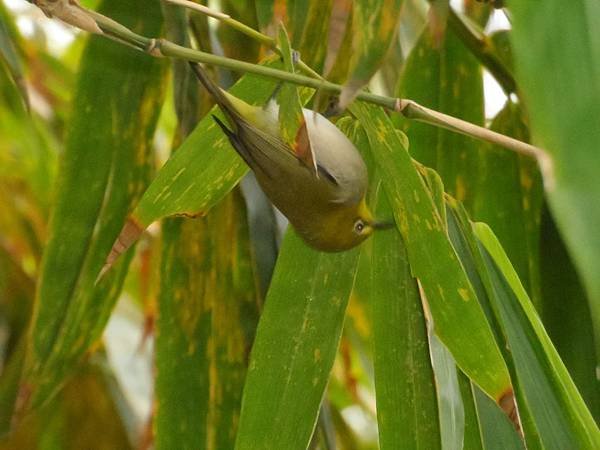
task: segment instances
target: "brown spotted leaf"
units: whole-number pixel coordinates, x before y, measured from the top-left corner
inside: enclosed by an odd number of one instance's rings
[[[36,294],[36,309],[31,327],[21,387],[20,409],[38,406],[59,389],[62,383],[92,344],[100,335],[120,290],[127,268],[127,259],[111,274],[95,286],[95,280],[114,239],[128,212],[147,182],[151,161],[151,144],[163,97],[164,66],[157,60],[101,37],[94,36],[90,39],[81,59],[78,82],[55,194],[55,201]],[[158,2],[141,0],[125,4],[119,0],[104,0],[100,11],[128,25],[136,23],[142,33],[159,34],[162,19]],[[132,13],[134,5],[145,9],[143,17]]]
[[[356,0],[353,5],[353,50],[351,66],[352,75],[341,93],[339,107],[344,110],[354,98],[357,92],[366,85],[382,64],[391,43],[395,36],[402,0]]]

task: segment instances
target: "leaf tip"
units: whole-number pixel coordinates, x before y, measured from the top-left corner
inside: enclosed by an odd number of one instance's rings
[[[136,242],[141,235],[145,228],[140,224],[137,221],[132,215],[127,220],[120,233],[113,245],[99,274],[95,281],[95,285],[100,281],[115,263],[118,258]]]

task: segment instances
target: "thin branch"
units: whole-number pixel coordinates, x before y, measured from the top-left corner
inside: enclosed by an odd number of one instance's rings
[[[241,33],[249,37],[266,46],[281,56],[281,50],[277,45],[277,41],[273,38],[258,31],[232,18],[226,14],[214,11],[207,7],[187,0],[165,0],[166,2],[181,6],[217,19]],[[307,65],[300,59],[296,65],[300,70],[311,77],[320,78],[320,75]]]
[[[427,108],[411,100],[405,99],[397,99],[396,110],[407,118],[423,122],[498,145],[520,154],[536,159],[543,177],[546,189],[550,190],[553,186],[553,161],[543,149],[496,132],[486,128],[478,126],[466,121]]]
[[[324,80],[317,74],[311,77],[207,53],[178,45],[165,39],[148,38],[135,33],[117,22],[103,15],[76,5],[78,9],[86,13],[95,23],[103,35],[110,37],[156,57],[164,56],[219,66],[236,71],[254,74],[268,78],[275,79],[338,94],[342,92],[343,86]],[[495,144],[521,154],[536,158],[544,179],[546,190],[552,189],[554,181],[552,160],[543,149],[445,114],[426,108],[411,100],[381,96],[360,90],[356,98],[400,113],[410,119],[416,120]],[[27,0],[43,9],[44,0]],[[67,3],[75,0],[61,0]]]
[[[267,46],[268,47],[274,49],[276,48],[276,41],[272,38],[263,34],[248,26],[232,18],[228,15],[211,9],[203,5],[186,0],[165,0],[166,2],[184,7],[208,16],[216,19],[226,24],[236,30]]]
[[[230,15],[217,11],[215,11],[206,6],[187,0],[164,0],[169,3],[185,7],[199,12],[213,18],[221,20],[230,18]]]

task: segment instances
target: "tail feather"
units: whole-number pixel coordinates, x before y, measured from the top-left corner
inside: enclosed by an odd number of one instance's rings
[[[194,62],[190,62],[191,69],[199,80],[211,95],[233,124],[237,124],[242,118],[240,114],[232,104],[225,94],[223,90],[212,80],[201,66],[200,64]]]

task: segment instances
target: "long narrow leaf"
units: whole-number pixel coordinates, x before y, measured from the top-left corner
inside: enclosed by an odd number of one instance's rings
[[[448,350],[433,332],[429,332],[429,345],[433,370],[436,382],[436,391],[438,402],[441,445],[442,450],[459,450],[463,448],[464,439],[465,417],[465,412],[458,379],[458,373],[456,365],[452,356]]]
[[[381,171],[385,188],[393,208],[396,220],[407,247],[412,273],[422,284],[435,324],[435,333],[448,348],[463,371],[493,398],[498,399],[511,389],[508,371],[471,286],[445,232],[445,226],[422,179],[416,171],[409,155],[388,118],[382,110],[356,102],[350,108],[365,127],[376,163]]]
[[[600,40],[597,33],[600,28],[600,3],[594,0],[575,0],[569,3],[559,0],[549,0],[542,3],[527,1],[514,1],[510,3],[513,20],[512,41],[514,45],[516,70],[521,87],[526,94],[527,108],[531,115],[532,133],[535,141],[548,150],[554,162],[554,180],[545,180],[552,211],[587,290],[595,330],[596,362],[597,368],[600,360],[600,278],[597,273],[600,266],[600,186],[598,175],[600,171],[600,153],[597,146],[600,141],[600,128],[598,120],[600,116]]]
[[[353,4],[353,41],[352,45],[353,49],[350,79],[344,88],[340,97],[341,106],[345,108],[352,100],[359,89],[366,85],[382,64],[391,43],[395,36],[402,0],[356,0]]]
[[[359,253],[357,249],[337,254],[321,253],[307,247],[290,229],[284,239],[258,328],[252,352],[243,399],[236,449],[305,449],[309,442],[317,419],[319,408],[338,346],[347,303],[352,287]]]
[[[37,295],[37,301],[21,390],[20,407],[25,409],[29,404],[38,405],[57,390],[64,378],[100,334],[118,294],[126,269],[126,261],[111,275],[95,286],[94,281],[113,239],[134,199],[139,195],[148,179],[151,142],[162,98],[164,73],[159,62],[103,38],[93,37],[84,52],[65,152],[63,156],[56,197]],[[124,5],[120,0],[105,0],[101,11],[126,23],[136,23],[146,33],[158,33],[161,17],[157,1],[149,2],[137,0],[145,12],[143,18],[131,15],[131,4]]]
[[[571,448],[591,449],[600,447],[600,432],[591,415],[547,335],[534,309],[513,268],[501,247],[497,239],[485,224],[479,223],[474,226],[476,235],[480,239],[481,257],[487,273],[490,298],[494,303],[513,355],[518,376],[543,442],[546,448],[554,449]]]
[[[247,171],[247,167],[231,147],[229,141],[210,115],[214,114],[224,120],[219,108],[215,106],[199,123],[196,128],[167,162],[147,189],[132,215],[133,219],[144,227],[161,218],[177,214],[190,215],[203,215],[230,191]],[[262,104],[268,99],[274,88],[274,84],[256,76],[246,75],[229,91],[234,95],[250,103]]]
[[[179,218],[166,220],[162,230],[165,236],[157,328],[156,351],[157,376],[156,381],[156,413],[155,424],[157,449],[190,448],[217,449],[232,448],[235,440],[243,385],[246,373],[248,350],[251,346],[258,314],[254,280],[250,264],[249,245],[244,211],[239,193],[233,192],[199,223]]]
[[[397,229],[376,233],[371,239],[371,253],[366,252],[370,282],[368,300],[372,310],[372,328],[374,348],[374,363],[380,449],[410,448],[417,450],[433,450],[440,447],[441,443],[434,380],[429,354],[425,320],[416,282],[411,273],[404,243]],[[371,202],[375,207],[375,216],[384,218],[392,216],[392,210],[380,179],[373,169]],[[370,161],[368,139],[362,127],[354,136],[354,142]],[[358,315],[365,315],[366,311],[358,311]],[[363,245],[363,252],[370,247]]]

